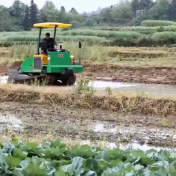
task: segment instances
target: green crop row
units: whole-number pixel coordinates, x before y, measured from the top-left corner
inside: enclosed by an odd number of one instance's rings
[[[113,149],[104,149],[97,147],[92,147],[88,145],[68,147],[60,141],[55,141],[47,142],[42,145],[38,145],[34,143],[23,143],[17,139],[13,139],[11,143],[5,143],[1,144],[0,153],[0,175],[3,176],[117,176],[115,175],[122,176],[156,176],[176,176],[176,158],[170,152],[161,150],[162,151],[150,150],[146,151],[127,149],[129,150],[120,150],[119,148]]]
[[[24,35],[20,36],[15,35],[13,36],[14,35],[10,36],[2,37],[0,42],[0,46],[4,46],[7,47],[13,45],[19,44],[23,44],[36,43],[38,39],[37,36]],[[80,35],[76,36],[57,36],[56,40],[57,42],[66,41],[72,42],[75,41],[75,42],[79,41],[91,43],[108,43],[109,41],[109,40],[103,37],[91,36],[83,36]]]
[[[91,37],[111,38],[116,38],[120,36],[125,36],[123,37],[130,36],[134,36],[139,37],[140,35],[139,33],[131,31],[124,31],[126,32],[120,31],[112,31],[94,30],[83,29],[81,30],[75,30],[63,31],[59,31],[57,37],[60,38],[70,38],[71,35],[71,38],[77,38],[81,37],[86,36],[86,38]],[[37,40],[38,36],[39,35],[35,32],[30,32],[32,33],[26,32],[20,32],[18,33],[9,33],[9,36],[7,32],[6,34],[0,35],[2,41],[3,40]],[[44,37],[44,34],[41,35]]]
[[[144,20],[141,24],[142,26],[149,27],[164,26],[176,26],[176,22],[171,21],[157,20]]]
[[[107,45],[130,46],[155,46],[172,45],[176,43],[176,27],[174,27],[168,26],[168,27],[163,28],[168,30],[169,31],[164,31],[162,27],[161,29],[160,27],[160,32],[154,32],[154,31],[149,35],[141,34],[144,33],[148,33],[147,29],[146,32],[144,28],[145,27],[138,27],[139,31],[143,31],[144,32],[124,31],[116,31],[84,30],[86,29],[82,30],[59,31],[58,35],[57,35],[56,39],[58,42],[62,41],[66,41],[70,42],[74,41],[76,42],[80,41],[85,42],[92,44],[96,44],[94,43]],[[0,42],[0,46],[10,46],[16,44],[21,44],[36,43],[38,39],[37,33],[35,33],[35,32],[31,34],[28,32],[25,32],[21,33],[10,33],[7,35],[8,33],[4,33],[4,35],[0,34],[1,41]],[[128,30],[128,27],[123,29]],[[136,29],[134,26],[134,30]],[[132,27],[131,30],[133,29]]]
[[[166,26],[160,27],[162,26],[156,27],[149,27],[137,26],[133,26],[131,27],[115,27],[99,28],[94,28],[94,30],[112,31],[120,31],[129,32],[127,31],[137,32],[142,34],[151,35],[157,32],[176,32],[176,26]]]

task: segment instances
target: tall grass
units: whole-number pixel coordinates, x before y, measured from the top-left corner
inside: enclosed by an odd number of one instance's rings
[[[10,53],[9,51],[9,57],[12,58],[13,58],[21,60],[25,60],[24,59],[29,57],[33,57],[34,53],[35,55],[37,50],[36,47],[37,49],[37,45],[31,44],[27,44],[29,45],[14,45],[11,47],[9,49]]]
[[[85,41],[82,45],[82,49],[79,49],[78,44],[79,43],[73,42],[65,42],[63,46],[64,48],[69,50],[72,53],[70,54],[75,56],[75,58],[87,61],[106,61],[109,59],[109,55],[110,49],[107,47],[106,47],[99,45],[88,45]],[[9,57],[22,60],[28,57],[33,57],[33,56],[36,52],[37,45],[31,44],[27,45],[16,45],[9,48],[10,54],[9,52]]]
[[[68,42],[64,44],[64,48],[66,48],[70,50],[71,52],[75,57],[76,58],[78,58],[82,60],[89,61],[107,61],[109,59],[109,55],[110,49],[107,47],[102,46],[98,45],[94,45],[90,46],[85,43],[83,43],[82,48],[83,49],[79,49],[77,44],[75,44],[75,42],[68,43]]]

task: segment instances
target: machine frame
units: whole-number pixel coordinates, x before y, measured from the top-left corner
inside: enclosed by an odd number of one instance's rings
[[[70,51],[67,50],[62,48],[62,45],[59,46],[59,49],[56,48],[52,51],[48,50],[46,54],[40,52],[41,43],[41,39],[42,29],[47,28],[54,28],[54,34],[53,38],[55,41],[56,37],[57,28],[66,28],[71,27],[71,24],[56,23],[52,23],[48,22],[49,23],[40,23],[34,24],[34,27],[39,28],[39,35],[38,39],[37,52],[34,56],[35,57],[26,58],[21,65],[21,66],[17,72],[11,72],[9,75],[9,81],[31,81],[35,79],[41,80],[42,79],[47,77],[48,81],[48,84],[55,84],[59,81],[58,80],[62,82],[65,85],[72,85],[76,82],[76,78],[75,73],[80,73],[83,71],[83,67],[80,62],[76,63],[75,62],[75,57],[70,55]],[[79,43],[79,47],[81,50],[82,45],[80,41]]]

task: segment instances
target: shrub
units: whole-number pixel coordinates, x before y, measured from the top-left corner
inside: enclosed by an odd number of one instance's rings
[[[161,27],[157,28],[157,32],[164,32],[165,31],[163,26],[159,26]]]
[[[75,89],[76,91],[76,93],[81,94],[84,96],[82,97],[88,98],[92,97],[94,95],[95,91],[96,91],[92,85],[88,85],[90,84],[90,81],[88,80],[79,80],[79,81]]]
[[[154,44],[150,36],[144,36],[140,37],[137,41],[137,46],[142,46],[147,47],[145,46],[150,46],[154,45]]]
[[[153,42],[157,44],[158,45],[174,44],[176,43],[176,33],[172,32],[161,32],[153,34],[152,38]]]
[[[142,35],[142,34],[134,32],[119,32],[119,36],[117,37],[113,40],[112,39],[112,43],[113,45],[124,46],[135,46],[137,42],[137,41]]]

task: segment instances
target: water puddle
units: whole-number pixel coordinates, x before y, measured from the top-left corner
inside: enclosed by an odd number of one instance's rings
[[[14,115],[0,115],[0,130],[2,133],[8,130],[17,131],[21,131],[23,129],[21,120],[17,119]]]
[[[0,76],[0,83],[6,84],[8,79],[8,76]]]
[[[91,86],[98,90],[106,90],[106,88],[109,88],[117,92],[124,91],[124,90],[130,92],[139,94],[143,94],[154,95],[171,97],[176,96],[176,85],[168,85],[150,84],[130,83],[118,82],[106,81],[102,81],[96,80],[98,81],[90,81],[89,86]],[[8,76],[0,76],[0,83],[2,83],[6,84],[8,79]]]
[[[124,90],[130,92],[140,94],[154,95],[161,96],[167,96],[171,97],[176,96],[176,85],[168,85],[150,84],[132,83],[117,82],[107,81],[93,81],[95,82],[90,82],[90,86],[91,86],[98,90],[105,90],[106,88],[110,88],[115,91],[117,92],[124,91]]]
[[[97,132],[107,132],[115,134],[117,131],[116,127],[114,128],[110,126],[109,127],[104,125],[105,124],[99,123],[101,124],[96,124],[94,128],[94,131]]]
[[[92,86],[97,89],[106,89],[108,87],[112,89],[116,89],[121,88],[132,87],[136,85],[134,84],[126,83],[118,82],[104,81],[93,81],[95,82],[90,82],[89,86]]]
[[[75,144],[75,143],[79,145],[85,145],[96,146],[104,148],[113,149],[118,148],[122,150],[132,149],[146,151],[153,149],[157,151],[163,150],[172,151],[176,151],[176,150],[171,148],[165,147],[160,147],[150,146],[146,144],[142,145],[136,142],[132,143],[117,143],[119,144],[114,143],[110,143],[107,141],[92,141],[88,140],[76,141],[77,142],[70,140],[69,139],[69,143],[71,143]],[[67,142],[68,142],[67,138],[66,141]]]
[[[142,126],[137,126],[133,125],[129,126],[122,126],[116,125],[106,122],[106,124],[100,123],[93,124],[88,126],[87,128],[90,130],[93,129],[93,131],[97,133],[97,135],[103,138],[103,136],[108,136],[107,140],[112,140],[116,139],[116,141],[123,142],[123,143],[126,142],[126,143],[130,142],[134,143],[132,147],[134,148],[136,147],[140,147],[141,149],[141,145],[137,145],[136,143],[145,144],[164,146],[167,146],[168,143],[173,144],[173,146],[175,146],[174,144],[176,141],[176,133],[175,129],[170,129],[150,128],[145,128]],[[142,148],[151,149],[146,145],[142,145]]]

